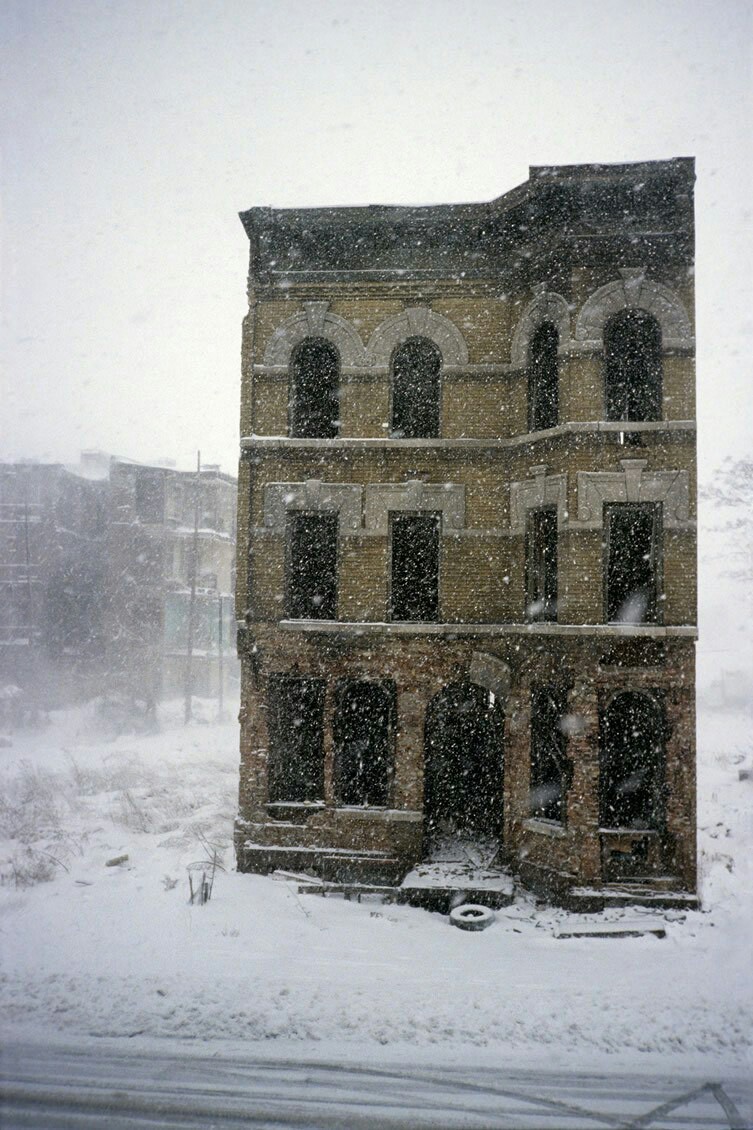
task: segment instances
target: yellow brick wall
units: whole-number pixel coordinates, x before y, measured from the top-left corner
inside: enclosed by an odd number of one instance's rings
[[[663,554],[664,590],[666,597],[664,604],[664,621],[666,625],[683,624],[695,624],[697,620],[697,584],[696,537],[694,531],[665,530],[663,536]]]
[[[389,435],[390,407],[389,383],[385,380],[345,380],[341,383],[340,392],[340,434],[344,436],[365,438]]]
[[[369,537],[341,539],[339,562],[340,568],[338,602],[338,618],[347,621],[384,621],[387,616],[388,554],[388,538],[371,536]]]
[[[502,579],[509,575],[512,567],[511,543],[507,538],[464,537],[446,537],[442,538],[440,569],[440,614],[443,621],[480,623],[497,622],[505,619],[509,611],[509,584]]]

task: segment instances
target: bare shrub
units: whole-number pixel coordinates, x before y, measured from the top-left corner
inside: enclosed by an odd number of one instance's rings
[[[12,884],[18,889],[24,889],[53,879],[58,867],[62,867],[67,870],[64,864],[49,853],[27,846],[13,854],[0,871],[0,881],[4,884]]]

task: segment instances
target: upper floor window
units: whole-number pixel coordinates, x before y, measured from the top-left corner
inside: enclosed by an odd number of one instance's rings
[[[138,471],[135,483],[135,506],[137,515],[140,521],[146,524],[160,524],[164,522],[165,504],[165,477],[160,471]]]
[[[290,366],[289,421],[291,436],[305,438],[333,438],[337,436],[339,425],[339,387],[340,365],[338,350],[331,342],[323,338],[309,337],[300,342],[292,354]]]
[[[335,619],[337,602],[337,554],[338,520],[337,514],[293,514],[288,517],[287,616],[292,619]]]
[[[605,506],[606,557],[605,596],[607,622],[636,623],[656,623],[658,619],[658,583],[660,504],[650,503],[616,503]]]
[[[554,506],[529,511],[526,535],[526,619],[534,621],[557,621],[558,564],[557,511]]]
[[[558,422],[558,358],[559,333],[553,322],[543,322],[531,336],[529,347],[528,389],[529,431],[535,431],[555,427]]]
[[[641,421],[660,419],[662,414],[662,346],[661,327],[653,316],[641,309],[630,309],[618,313],[607,322],[604,330],[605,406],[606,419],[616,421],[622,420]]]
[[[441,515],[437,513],[391,514],[391,573],[390,618],[394,621],[437,621],[439,609],[439,540],[441,524]]]
[[[392,395],[391,428],[393,434],[406,438],[434,438],[440,435],[440,375],[442,356],[436,345],[426,338],[412,337],[397,348],[392,359]]]

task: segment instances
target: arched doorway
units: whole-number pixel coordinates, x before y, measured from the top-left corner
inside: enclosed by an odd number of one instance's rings
[[[426,830],[430,838],[448,834],[456,834],[500,837],[502,833],[504,712],[501,704],[489,690],[470,682],[449,684],[433,698],[427,709],[425,727],[424,813]]]

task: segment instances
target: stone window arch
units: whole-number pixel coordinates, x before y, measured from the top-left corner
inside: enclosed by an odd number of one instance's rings
[[[614,314],[627,309],[641,309],[655,317],[661,328],[663,349],[686,349],[693,346],[694,341],[689,317],[679,296],[668,287],[654,280],[645,278],[645,267],[619,269],[621,277],[599,288],[585,302],[577,318],[575,338],[576,342],[597,349],[601,347],[605,324]]]
[[[469,362],[468,348],[462,333],[451,320],[427,307],[409,307],[400,313],[390,317],[378,325],[370,337],[367,348],[367,356],[370,367],[387,372],[396,348],[412,337],[429,338],[441,353],[444,370],[466,367]]]
[[[403,438],[437,438],[440,433],[440,409],[442,354],[434,342],[425,337],[412,336],[396,347],[391,358],[391,430],[393,435]]]
[[[613,315],[605,322],[603,333],[603,348],[605,420],[645,421],[662,419],[662,331],[658,320],[649,312],[641,308],[627,308]]]
[[[339,404],[340,358],[338,350],[332,342],[323,337],[308,336],[297,344],[291,354],[289,369],[289,432],[292,437],[317,438],[335,438],[339,429]]]
[[[337,349],[343,369],[363,369],[366,365],[366,356],[362,340],[354,326],[344,318],[329,311],[329,301],[312,301],[303,303],[303,309],[285,320],[276,327],[265,347],[262,366],[264,370],[283,372],[288,369],[293,351],[306,337],[324,337]]]
[[[531,335],[528,348],[528,421],[529,431],[537,431],[554,427],[558,424],[559,408],[559,379],[558,366],[559,330],[554,322],[547,320],[541,322]]]
[[[556,327],[559,336],[558,349],[567,348],[570,340],[570,309],[565,299],[555,292],[547,292],[544,284],[537,284],[534,288],[535,296],[525,309],[514,332],[511,349],[511,365],[516,370],[525,368],[529,362],[530,343],[533,335],[543,322],[550,322]]]

